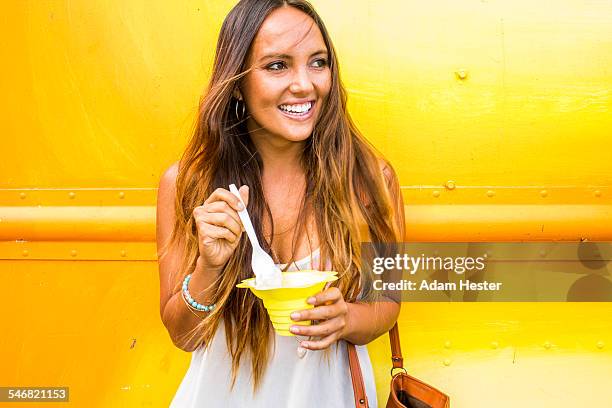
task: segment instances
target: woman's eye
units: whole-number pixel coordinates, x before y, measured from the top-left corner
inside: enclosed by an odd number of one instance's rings
[[[313,62],[313,65],[318,68],[322,68],[326,66],[327,66],[327,60],[325,59],[318,59]]]
[[[270,64],[266,67],[267,69],[273,71],[277,71],[286,68],[286,66],[284,62],[278,61],[279,62],[274,62]]]

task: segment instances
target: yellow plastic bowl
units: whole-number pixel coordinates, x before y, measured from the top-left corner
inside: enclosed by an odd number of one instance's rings
[[[239,288],[248,288],[259,298],[263,300],[264,306],[268,313],[277,334],[284,336],[294,336],[288,329],[293,325],[301,325],[306,326],[311,324],[311,321],[294,321],[290,318],[290,314],[295,311],[309,309],[315,307],[305,302],[309,297],[317,294],[325,288],[326,283],[334,281],[338,279],[336,271],[325,271],[306,270],[302,271],[282,272],[282,288],[266,289],[256,289],[254,286],[255,282],[255,278],[246,279],[236,286]],[[295,279],[308,279],[308,282],[304,282],[300,285],[295,284]]]

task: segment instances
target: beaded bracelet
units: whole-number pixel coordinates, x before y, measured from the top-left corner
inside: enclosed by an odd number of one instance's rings
[[[182,299],[189,311],[191,313],[195,316],[201,319],[204,319],[204,316],[198,314],[188,302],[184,296],[181,296]]]
[[[215,304],[208,305],[204,305],[200,304],[192,298],[192,297],[189,293],[188,288],[188,284],[191,278],[191,274],[188,274],[184,279],[182,287],[183,297],[189,307],[195,310],[199,311],[210,312],[215,308]]]

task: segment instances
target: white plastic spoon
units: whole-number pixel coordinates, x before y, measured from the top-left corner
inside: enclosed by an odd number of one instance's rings
[[[242,222],[253,249],[251,263],[253,271],[255,274],[255,281],[256,287],[260,289],[267,288],[276,288],[282,286],[282,277],[280,269],[276,266],[269,254],[264,251],[261,247],[246,208],[237,187],[233,183],[229,187],[231,192],[238,198],[245,208],[237,213]]]

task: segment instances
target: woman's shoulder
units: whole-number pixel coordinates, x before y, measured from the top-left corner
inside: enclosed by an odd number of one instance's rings
[[[159,181],[157,196],[158,220],[161,215],[174,213],[174,200],[176,193],[176,183],[179,167],[179,163],[177,162],[169,166],[162,174]]]
[[[169,166],[168,168],[164,170],[160,179],[160,186],[163,184],[167,185],[170,184],[174,184],[178,175],[179,167],[179,162],[177,161]]]
[[[159,181],[158,194],[168,194],[174,196],[176,193],[176,186],[180,168],[180,161],[176,161],[163,171]]]
[[[159,183],[158,193],[168,193],[174,191],[176,186],[176,181],[178,174],[179,167],[179,163],[175,162],[166,169],[163,172],[160,178]]]

